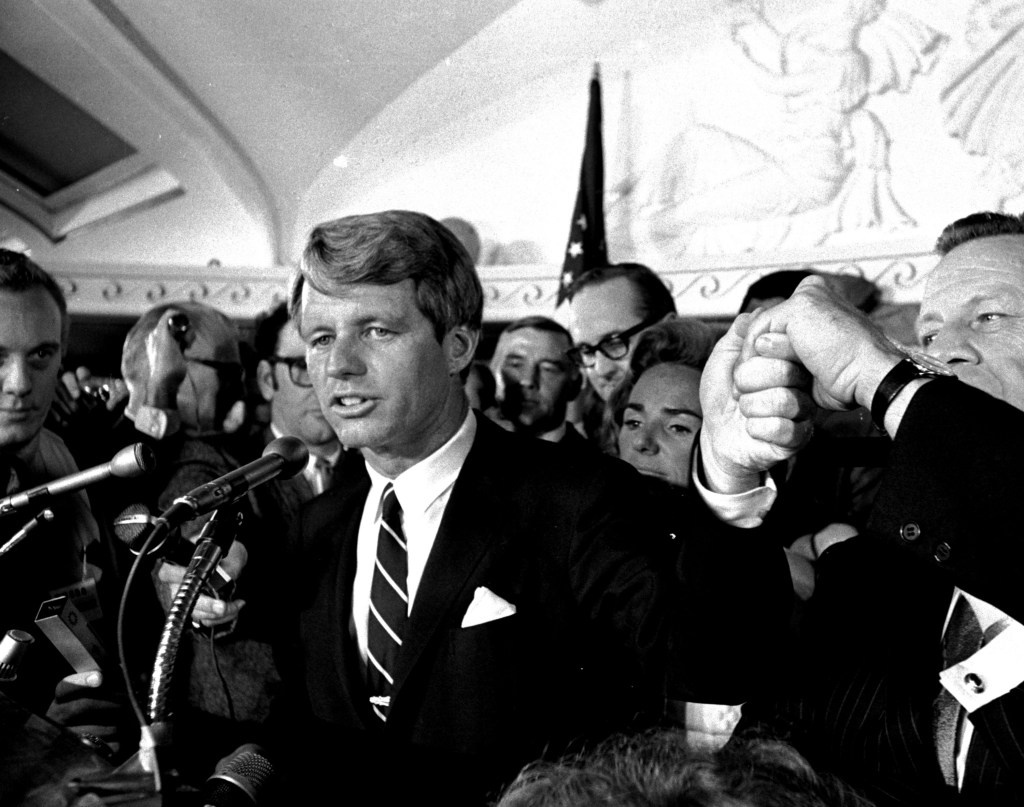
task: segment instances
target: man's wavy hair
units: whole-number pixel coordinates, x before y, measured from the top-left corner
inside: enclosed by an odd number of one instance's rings
[[[945,227],[940,234],[935,245],[935,250],[940,256],[944,256],[961,244],[980,238],[1002,235],[1024,235],[1024,218],[997,212],[986,211],[971,214],[955,221]]]
[[[300,328],[302,292],[305,282],[324,295],[335,294],[347,285],[360,283],[392,286],[408,279],[413,280],[418,308],[432,324],[439,342],[453,327],[462,326],[479,331],[482,325],[483,291],[473,263],[465,248],[449,229],[425,214],[403,210],[391,210],[376,213],[348,216],[320,224],[312,230],[290,292],[290,312]]]
[[[496,807],[594,807],[599,804],[617,807],[665,807],[670,804],[691,807],[871,807],[871,803],[835,776],[817,772],[793,747],[772,739],[734,739],[720,751],[687,748],[684,730],[662,729],[639,734],[613,736],[592,750],[554,762],[535,762],[524,768],[498,801]]]

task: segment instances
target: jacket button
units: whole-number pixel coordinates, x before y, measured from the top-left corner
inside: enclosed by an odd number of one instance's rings
[[[908,522],[901,527],[900,536],[904,541],[911,542],[917,540],[921,533],[921,528],[916,522]]]
[[[935,547],[934,556],[935,560],[939,562],[947,561],[951,555],[951,548],[949,544],[945,542],[941,542]]]

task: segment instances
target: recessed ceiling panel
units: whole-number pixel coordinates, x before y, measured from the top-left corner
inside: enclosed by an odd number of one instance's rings
[[[0,50],[0,169],[42,197],[51,195],[133,155],[135,149],[67,98]]]

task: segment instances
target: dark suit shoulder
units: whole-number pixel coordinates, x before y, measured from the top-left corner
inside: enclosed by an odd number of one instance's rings
[[[532,487],[550,483],[559,487],[584,485],[597,478],[631,479],[633,484],[639,482],[639,477],[631,466],[621,460],[596,452],[581,451],[565,445],[505,431],[485,418],[478,417],[478,429],[477,438],[467,463],[471,460],[486,462],[490,473],[500,476],[517,477]]]

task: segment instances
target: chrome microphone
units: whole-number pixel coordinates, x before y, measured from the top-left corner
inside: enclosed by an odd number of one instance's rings
[[[27,632],[11,628],[0,642],[0,683],[6,683],[16,680],[20,664],[28,648],[34,642],[34,637]]]
[[[151,448],[142,443],[136,443],[121,450],[108,462],[40,485],[25,491],[0,499],[0,516],[7,515],[29,506],[37,506],[45,503],[52,497],[75,491],[113,476],[120,478],[132,478],[141,476],[153,470],[156,464],[155,455]]]

